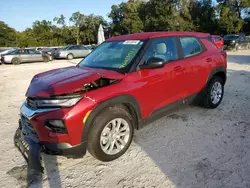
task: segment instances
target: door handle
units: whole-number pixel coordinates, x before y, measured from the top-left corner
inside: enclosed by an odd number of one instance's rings
[[[212,58],[208,58],[207,57],[206,62],[212,62]]]
[[[178,72],[182,71],[183,69],[183,67],[179,66],[175,66],[177,67],[174,67],[173,71]]]

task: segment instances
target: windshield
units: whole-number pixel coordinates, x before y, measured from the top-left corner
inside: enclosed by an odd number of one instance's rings
[[[224,40],[235,40],[240,36],[234,35],[226,35],[225,37],[224,35]]]
[[[98,68],[111,69],[117,70],[125,67],[130,63],[144,43],[144,41],[138,40],[129,40],[125,41],[117,41],[105,42],[103,43],[84,59],[80,62],[79,66],[82,67]]]
[[[5,52],[4,53],[8,54],[12,54],[18,50],[19,49],[11,49],[13,50],[8,50]]]

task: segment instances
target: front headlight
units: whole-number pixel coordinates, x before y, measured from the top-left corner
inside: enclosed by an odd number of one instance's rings
[[[76,98],[71,98],[55,99],[48,99],[36,100],[36,103],[38,108],[41,107],[70,107],[76,104],[81,98],[82,97],[74,97]]]

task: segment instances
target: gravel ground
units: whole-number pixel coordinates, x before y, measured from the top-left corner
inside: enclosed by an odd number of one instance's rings
[[[167,117],[163,117],[148,125],[135,133],[134,140],[129,150],[120,158],[112,162],[104,163],[92,158],[89,153],[83,159],[68,159],[61,157],[43,155],[45,174],[40,184],[32,185],[31,187],[126,187],[175,187],[182,188],[195,187],[199,188],[204,187],[250,187],[250,51],[228,52],[228,79],[225,89],[225,94],[223,102],[217,109],[209,110],[198,107],[189,106],[175,112]],[[24,64],[19,66],[5,65],[0,66],[0,110],[1,142],[0,153],[0,187],[26,187],[27,183],[26,173],[27,166],[22,156],[13,145],[13,136],[16,129],[19,115],[19,108],[25,99],[24,95],[31,79],[34,74],[51,69],[75,64],[78,60],[71,62],[62,60],[49,63],[40,63]]]

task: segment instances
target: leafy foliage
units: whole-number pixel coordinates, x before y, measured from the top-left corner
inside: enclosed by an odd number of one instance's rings
[[[109,24],[102,16],[94,15],[85,15],[77,11],[68,19],[62,14],[50,21],[47,20],[35,21],[31,27],[22,32],[18,32],[0,20],[0,46],[15,46],[19,47],[38,46],[58,46],[72,44],[91,44],[97,42],[97,34],[99,25],[102,24],[104,27],[106,37],[140,32],[163,31],[194,31],[207,32],[213,34],[222,34],[244,32],[250,34],[250,0],[217,0],[216,2],[212,0],[128,0],[117,5],[113,5],[108,16],[111,21]]]

